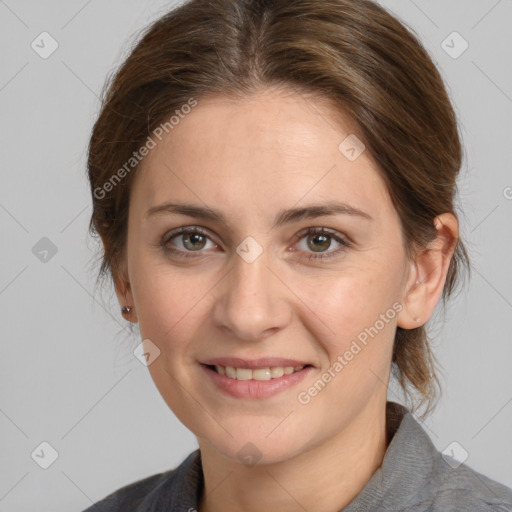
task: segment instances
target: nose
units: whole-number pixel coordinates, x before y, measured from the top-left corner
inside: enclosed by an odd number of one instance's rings
[[[249,263],[234,252],[232,268],[221,282],[216,290],[217,295],[213,309],[213,316],[215,324],[220,328],[228,332],[230,337],[238,340],[255,341],[262,339],[279,331],[289,324],[291,317],[291,303],[286,299],[290,291],[279,277],[279,272],[270,268],[268,251],[264,251],[256,260]]]

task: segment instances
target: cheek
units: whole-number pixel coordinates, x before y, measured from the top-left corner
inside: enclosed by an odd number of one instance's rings
[[[306,303],[311,309],[303,308],[302,322],[310,332],[315,333],[317,338],[321,343],[323,354],[322,360],[323,366],[328,367],[341,359],[336,381],[352,393],[356,391],[352,387],[357,384],[359,393],[364,392],[365,382],[371,387],[379,375],[384,381],[387,377],[387,370],[393,346],[397,318],[402,306],[398,301],[399,296],[399,268],[386,265],[382,262],[373,261],[365,265],[324,276],[320,279],[315,279],[315,283],[303,281],[301,296],[307,297]]]
[[[374,265],[332,273],[308,283],[304,282],[303,296],[307,297],[306,302],[316,314],[316,318],[325,324],[325,329],[334,337],[344,339],[348,336],[354,336],[359,331],[374,324],[397,300],[399,296],[399,281],[393,272],[378,270],[380,266],[376,262]]]
[[[203,431],[208,422],[208,418],[204,418],[204,411],[196,400],[189,399],[194,395],[194,378],[193,367],[198,363],[189,353],[192,340],[196,338],[199,327],[204,321],[205,307],[208,308],[208,294],[215,281],[208,284],[207,280],[194,277],[193,273],[154,264],[152,265],[140,266],[140,270],[135,281],[134,294],[138,315],[139,326],[142,339],[150,339],[160,350],[159,356],[147,367],[162,398],[183,424],[197,435],[207,437],[207,431]]]
[[[165,350],[179,350],[179,340],[186,340],[190,335],[191,326],[198,321],[196,317],[204,308],[208,300],[209,293],[213,285],[207,279],[199,278],[191,271],[178,268],[173,268],[169,265],[151,264],[139,265],[135,276],[133,292],[136,305],[140,330],[143,338],[155,339],[156,344],[165,345]],[[173,339],[177,343],[172,343]]]
[[[311,286],[310,294],[307,301],[314,313],[304,307],[302,321],[310,332],[314,334],[321,348],[320,359],[322,363],[321,370],[309,387],[301,389],[302,394],[298,398],[299,404],[307,404],[307,410],[314,415],[322,416],[326,404],[339,404],[340,408],[331,413],[341,421],[345,418],[355,416],[362,404],[366,404],[375,393],[384,393],[385,385],[389,378],[389,370],[396,327],[396,319],[402,305],[396,300],[397,292],[390,274],[381,274],[367,269],[363,272],[355,271],[321,280],[323,286]]]

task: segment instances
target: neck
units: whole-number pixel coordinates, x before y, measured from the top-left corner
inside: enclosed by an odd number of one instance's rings
[[[221,456],[205,440],[199,439],[204,480],[204,487],[199,506],[199,512],[257,512],[270,509],[291,512],[310,510],[317,512],[330,512],[344,508],[357,496],[381,464],[387,448],[386,423],[386,403],[381,404],[378,408],[370,404],[348,426],[325,442],[298,456],[282,462],[249,467]]]

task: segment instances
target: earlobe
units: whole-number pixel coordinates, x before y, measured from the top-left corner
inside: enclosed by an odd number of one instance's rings
[[[406,329],[412,329],[423,325],[431,316],[442,294],[451,260],[453,256],[458,236],[458,221],[453,213],[443,213],[434,219],[434,225],[437,231],[437,238],[425,248],[419,251],[411,265],[407,283],[405,287],[403,299],[403,308],[398,317],[397,326]]]
[[[135,323],[138,322],[137,316],[135,311],[133,295],[131,291],[130,280],[129,282],[126,259],[122,259],[120,263],[117,259],[116,261],[111,269],[114,287],[117,298],[120,305],[120,311],[123,317],[127,320]],[[108,246],[108,240],[101,235],[102,241],[104,247]]]
[[[402,303],[403,307],[398,316],[397,325],[404,329],[413,329],[419,327],[426,322],[427,318],[424,315],[424,305],[426,301],[425,293],[425,289],[419,279],[419,274],[416,263],[415,265],[406,288],[406,292]]]
[[[134,305],[134,301],[129,280],[127,278],[115,277],[114,280],[115,291],[120,305],[121,311],[122,316],[127,320],[134,323],[138,323],[138,320]]]

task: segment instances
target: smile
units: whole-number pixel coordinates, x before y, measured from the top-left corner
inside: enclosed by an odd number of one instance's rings
[[[292,374],[303,369],[305,365],[293,366],[279,366],[253,369],[247,368],[240,368],[229,366],[213,365],[209,365],[209,368],[215,371],[220,375],[225,376],[230,379],[241,380],[249,380],[266,381],[279,378],[284,376]]]
[[[241,361],[237,363],[243,366],[234,366],[217,364],[204,363],[199,365],[219,392],[225,395],[240,399],[263,399],[271,397],[295,386],[316,368],[309,364],[293,366],[285,366],[271,365],[267,359],[268,367],[260,363],[245,364]],[[254,366],[251,369],[244,366]]]

